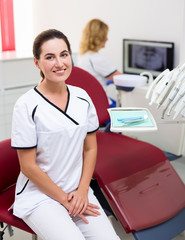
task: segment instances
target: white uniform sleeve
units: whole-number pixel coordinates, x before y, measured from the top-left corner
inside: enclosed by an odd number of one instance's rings
[[[89,98],[88,100],[90,104],[89,106],[88,113],[88,133],[91,133],[97,131],[99,128],[99,122],[96,110],[94,105],[90,97]]]
[[[34,121],[32,117],[32,114],[33,110],[31,109],[29,110],[27,105],[25,103],[18,100],[14,107],[12,125],[12,129],[11,144],[12,148],[22,149],[26,149],[33,148],[37,146],[37,138],[36,129]]]
[[[94,53],[96,54],[93,54],[91,60],[91,64],[94,66],[92,66],[97,73],[106,78],[107,77],[114,73],[116,70],[116,69],[109,61],[106,57],[98,53]]]

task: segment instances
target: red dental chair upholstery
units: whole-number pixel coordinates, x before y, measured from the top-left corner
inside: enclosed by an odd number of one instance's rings
[[[151,144],[144,142],[119,134],[97,131],[97,137],[98,149],[97,162],[94,174],[94,178],[96,179],[114,214],[121,224],[127,233],[132,232],[137,240],[168,240],[180,234],[185,228],[185,185],[179,177],[169,161],[161,150]],[[66,83],[73,85],[78,86],[86,90],[92,99],[96,108],[99,119],[100,125],[106,122],[109,118],[107,110],[109,106],[105,92],[97,80],[91,75],[85,71],[74,66],[72,73]]]
[[[3,223],[10,225],[30,233],[33,234],[32,239],[37,239],[37,237],[31,229],[20,219],[16,217],[12,214],[12,210],[8,211],[9,207],[10,208],[14,201],[15,185],[20,170],[19,167],[19,163],[16,150],[11,148],[11,141],[12,140],[9,139],[2,141],[0,143],[0,222]],[[0,234],[0,240],[2,240],[4,232],[2,231]]]
[[[115,215],[127,233],[132,232],[137,240],[169,240],[185,230],[185,186],[161,150],[147,143],[119,134],[97,131],[97,137],[98,149],[97,162],[94,175],[102,191]],[[16,227],[33,234],[33,239],[37,239],[31,229],[21,220],[13,215],[8,209],[12,204],[14,200],[14,192],[15,184],[19,171],[19,165],[16,150],[10,148],[10,139],[0,142],[0,221]],[[107,109],[109,105],[106,95],[102,87],[94,77],[85,71],[77,67],[73,67],[72,73],[66,82],[72,85],[78,86],[86,90],[92,99],[96,108],[99,119],[101,125],[109,120]]]

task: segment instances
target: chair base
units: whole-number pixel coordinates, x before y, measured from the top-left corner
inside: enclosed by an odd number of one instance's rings
[[[5,228],[4,225],[1,221],[0,224],[1,222],[1,227],[3,228],[0,232],[0,240],[1,240],[5,239],[3,237],[5,233],[6,229],[7,231],[8,229],[9,235],[11,238],[14,234],[14,231],[11,225],[7,224],[6,224]],[[30,234],[32,235],[32,240],[38,240],[38,236],[34,234]]]
[[[38,236],[36,235],[32,235],[32,240],[38,240]]]
[[[168,240],[172,239],[177,236],[185,230],[185,208],[180,212],[176,215],[176,216],[165,222],[154,227],[135,232],[133,234],[136,240],[149,240],[147,239],[154,240]]]

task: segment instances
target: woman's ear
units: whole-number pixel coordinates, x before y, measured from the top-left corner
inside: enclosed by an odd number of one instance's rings
[[[40,68],[38,61],[38,58],[37,60],[34,56],[34,62],[37,68],[38,66],[39,70]]]

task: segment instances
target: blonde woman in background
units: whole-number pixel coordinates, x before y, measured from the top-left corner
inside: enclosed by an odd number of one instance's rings
[[[114,75],[123,74],[117,70],[109,61],[106,57],[99,53],[99,50],[105,47],[106,42],[108,39],[107,37],[109,29],[108,25],[99,19],[93,19],[88,22],[83,31],[80,44],[80,48],[78,60],[78,66],[82,68],[90,73],[100,82],[106,92],[107,82],[109,80],[113,81],[113,77]]]

